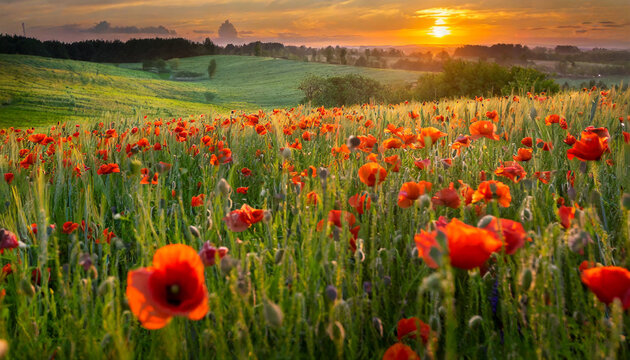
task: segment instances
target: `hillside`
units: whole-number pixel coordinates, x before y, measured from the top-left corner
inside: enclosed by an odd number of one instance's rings
[[[53,123],[59,121],[83,121],[97,119],[104,121],[147,115],[165,117],[225,111],[234,108],[249,110],[261,108],[289,107],[297,105],[303,96],[296,86],[307,74],[324,75],[362,74],[383,82],[415,81],[421,73],[417,72],[353,67],[268,58],[237,56],[208,56],[180,59],[179,70],[193,71],[205,74],[210,58],[216,58],[218,68],[214,78],[187,82],[164,79],[160,75],[142,71],[140,63],[114,65],[55,59],[21,55],[0,55],[0,126],[29,126]]]

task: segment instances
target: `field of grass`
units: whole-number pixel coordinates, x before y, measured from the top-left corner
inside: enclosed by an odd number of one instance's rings
[[[164,117],[183,117],[193,114],[209,114],[224,113],[231,109],[254,110],[297,106],[303,95],[296,87],[307,74],[324,75],[341,75],[351,73],[359,73],[387,83],[403,81],[416,81],[420,73],[416,72],[373,69],[312,63],[278,59],[240,56],[215,56],[218,66],[215,77],[209,81],[206,71],[210,56],[180,59],[180,70],[189,70],[205,74],[205,80],[186,82],[163,79],[160,75],[133,69],[141,69],[141,64],[111,65],[19,55],[0,55],[0,125],[35,126],[67,121],[82,122],[99,118],[105,121],[112,121],[124,118],[138,118],[145,115]],[[205,94],[214,94],[210,101]]]
[[[0,335],[12,358],[322,359],[593,358],[627,359],[630,297],[629,245],[630,134],[623,132],[630,117],[630,91],[602,93],[595,91],[531,97],[359,106],[335,109],[301,107],[276,111],[238,112],[213,118],[196,115],[177,121],[159,121],[155,118],[100,123],[99,117],[81,125],[52,126],[35,131],[0,131],[0,228],[0,266]],[[149,74],[108,66],[81,64],[106,73],[93,76],[94,82],[82,84],[85,74],[76,75],[77,86],[98,86],[98,79],[124,79],[132,91],[162,83]],[[206,62],[199,58],[181,66],[196,69]],[[52,72],[68,82],[67,68]],[[217,82],[222,69],[230,58],[220,58]],[[233,87],[248,86],[246,74]]]

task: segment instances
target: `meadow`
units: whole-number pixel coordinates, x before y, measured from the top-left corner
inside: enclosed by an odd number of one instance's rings
[[[179,59],[179,71],[191,71],[203,74],[203,79],[198,81],[179,81],[169,80],[167,75],[143,71],[141,63],[125,64],[104,64],[21,55],[10,55],[0,54],[0,126],[42,126],[66,121],[83,123],[93,121],[97,118],[103,121],[118,121],[124,118],[140,120],[145,114],[154,117],[176,117],[194,114],[225,113],[233,109],[252,111],[296,106],[303,96],[297,85],[308,74],[324,76],[343,75],[353,73],[364,75],[386,83],[416,81],[421,72],[364,68],[259,57],[221,55],[196,57]],[[213,79],[208,79],[207,70],[210,59],[215,59],[218,67]]]
[[[629,237],[630,135],[624,130],[630,118],[630,92],[592,90],[551,95],[538,94],[432,102],[326,108],[299,107],[264,111],[237,111],[161,119],[152,115],[118,116],[116,121],[66,122],[33,129],[21,126],[0,130],[1,261],[0,286],[0,336],[10,348],[8,358],[165,358],[172,359],[239,358],[284,359],[305,358],[386,359],[451,358],[629,358],[627,334],[630,323],[626,310],[630,306]],[[112,66],[80,64],[100,71],[92,80],[137,77],[125,83],[135,91],[158,83],[152,75]],[[287,93],[249,94],[290,101]],[[203,66],[205,59],[191,60],[181,67]],[[173,109],[202,110],[189,102]],[[227,57],[218,59],[219,69],[229,67]],[[193,91],[195,83],[175,85]],[[243,57],[243,61],[276,62]]]

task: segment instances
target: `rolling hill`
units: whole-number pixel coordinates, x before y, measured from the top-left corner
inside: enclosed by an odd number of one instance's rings
[[[417,72],[312,63],[272,58],[222,55],[179,59],[179,71],[192,71],[205,74],[202,79],[195,81],[177,81],[165,79],[163,75],[142,71],[141,63],[125,64],[104,64],[19,55],[0,55],[0,126],[36,126],[60,122],[108,121],[145,116],[177,117],[203,113],[224,112],[234,108],[243,110],[268,109],[278,107],[289,107],[297,105],[303,96],[297,88],[301,80],[309,74],[329,76],[356,73],[365,75],[386,83],[415,81],[421,73]],[[206,69],[211,58],[215,59],[218,65],[216,75],[211,79],[207,78]]]

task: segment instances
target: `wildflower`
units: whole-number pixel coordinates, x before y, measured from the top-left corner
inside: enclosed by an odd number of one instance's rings
[[[497,199],[499,203],[502,207],[508,207],[511,201],[511,197],[510,190],[508,186],[498,181],[492,180],[481,182],[478,188],[473,195],[472,203],[475,203],[483,199],[487,203],[493,199]]]
[[[440,189],[431,199],[431,203],[432,202],[434,206],[439,206],[437,205],[446,206],[455,209],[460,206],[460,199],[456,189],[454,189],[454,185],[451,181],[448,188]]]
[[[1,227],[0,232],[0,254],[4,252],[5,249],[13,249],[18,247],[19,246],[19,242],[16,235],[13,233]]]
[[[493,232],[468,225],[455,218],[441,230],[446,234],[451,265],[458,268],[469,270],[481,266],[487,261],[491,254],[501,248],[502,242],[498,240]]]
[[[248,192],[249,187],[238,187],[236,191],[238,193],[243,194],[247,194]]]
[[[482,121],[476,121],[471,124],[469,128],[472,139],[478,139],[484,137],[494,140],[499,140],[500,136],[495,133],[496,129],[496,125],[495,125],[490,121],[480,120]]]
[[[570,228],[571,221],[575,216],[575,211],[576,211],[575,207],[569,207],[563,205],[559,207],[558,212],[558,216],[560,217],[561,221],[561,225],[566,229]]]
[[[363,214],[365,210],[369,210],[371,206],[371,199],[367,193],[363,193],[362,195],[358,194],[351,196],[348,200],[349,205],[355,209],[359,215]]]
[[[597,133],[583,131],[580,139],[574,143],[572,148],[567,150],[567,156],[569,160],[576,158],[582,161],[595,161],[600,159],[604,152],[609,151],[607,140],[607,137],[600,137]]]
[[[255,209],[244,203],[240,209],[234,210],[224,217],[223,219],[230,230],[236,232],[241,232],[246,230],[254,224],[259,222],[263,220],[264,214],[264,210],[259,209]]]
[[[14,178],[14,174],[12,173],[5,173],[4,176],[4,180],[5,180],[7,184],[11,184]]]
[[[526,233],[521,223],[507,219],[498,219],[494,217],[484,228],[484,229],[491,231],[500,239],[502,238],[505,243],[505,251],[508,255],[512,254],[524,245],[526,238]]]
[[[220,247],[216,248],[207,240],[203,245],[202,249],[199,252],[199,256],[205,266],[213,266],[216,262],[218,256],[219,260],[226,256],[229,251],[228,247]]]
[[[383,356],[383,360],[421,360],[417,353],[408,346],[400,342],[393,345],[387,349]]]
[[[205,198],[205,194],[200,194],[196,196],[192,196],[191,201],[191,206],[194,207],[202,206]]]
[[[179,244],[171,244],[158,249],[153,258],[153,266],[130,271],[127,277],[126,295],[132,312],[140,321],[143,327],[147,329],[158,329],[167,325],[173,316],[185,316],[192,320],[199,320],[208,312],[208,297],[204,277],[204,264],[195,250],[187,245]]]
[[[407,208],[413,205],[414,201],[416,200],[428,190],[430,192],[432,185],[430,182],[422,181],[417,183],[413,182],[408,182],[403,184],[399,192],[398,199],[398,206],[402,208]]]
[[[410,318],[404,319],[399,320],[397,324],[397,335],[399,342],[406,338],[409,339],[416,339],[418,335],[425,346],[429,339],[430,333],[431,331],[429,325],[425,323],[415,316]]]
[[[513,181],[513,182],[517,183],[525,177],[526,173],[523,167],[516,162],[511,162],[506,162],[494,171],[496,175],[506,177]]]
[[[75,231],[78,227],[79,225],[78,223],[74,223],[70,221],[66,222],[65,222],[62,227],[62,232],[66,234],[70,234]]]
[[[582,281],[597,297],[600,301],[609,304],[616,298],[620,300],[624,309],[630,308],[630,271],[624,268],[615,266],[604,266],[602,267],[596,267],[583,270],[581,277]]]
[[[97,171],[98,176],[99,175],[105,175],[115,173],[120,173],[119,165],[112,163],[109,164],[105,164],[101,165]]]
[[[370,162],[360,167],[359,171],[359,175],[360,181],[370,187],[378,185],[384,181],[387,175],[387,171],[376,162]]]

